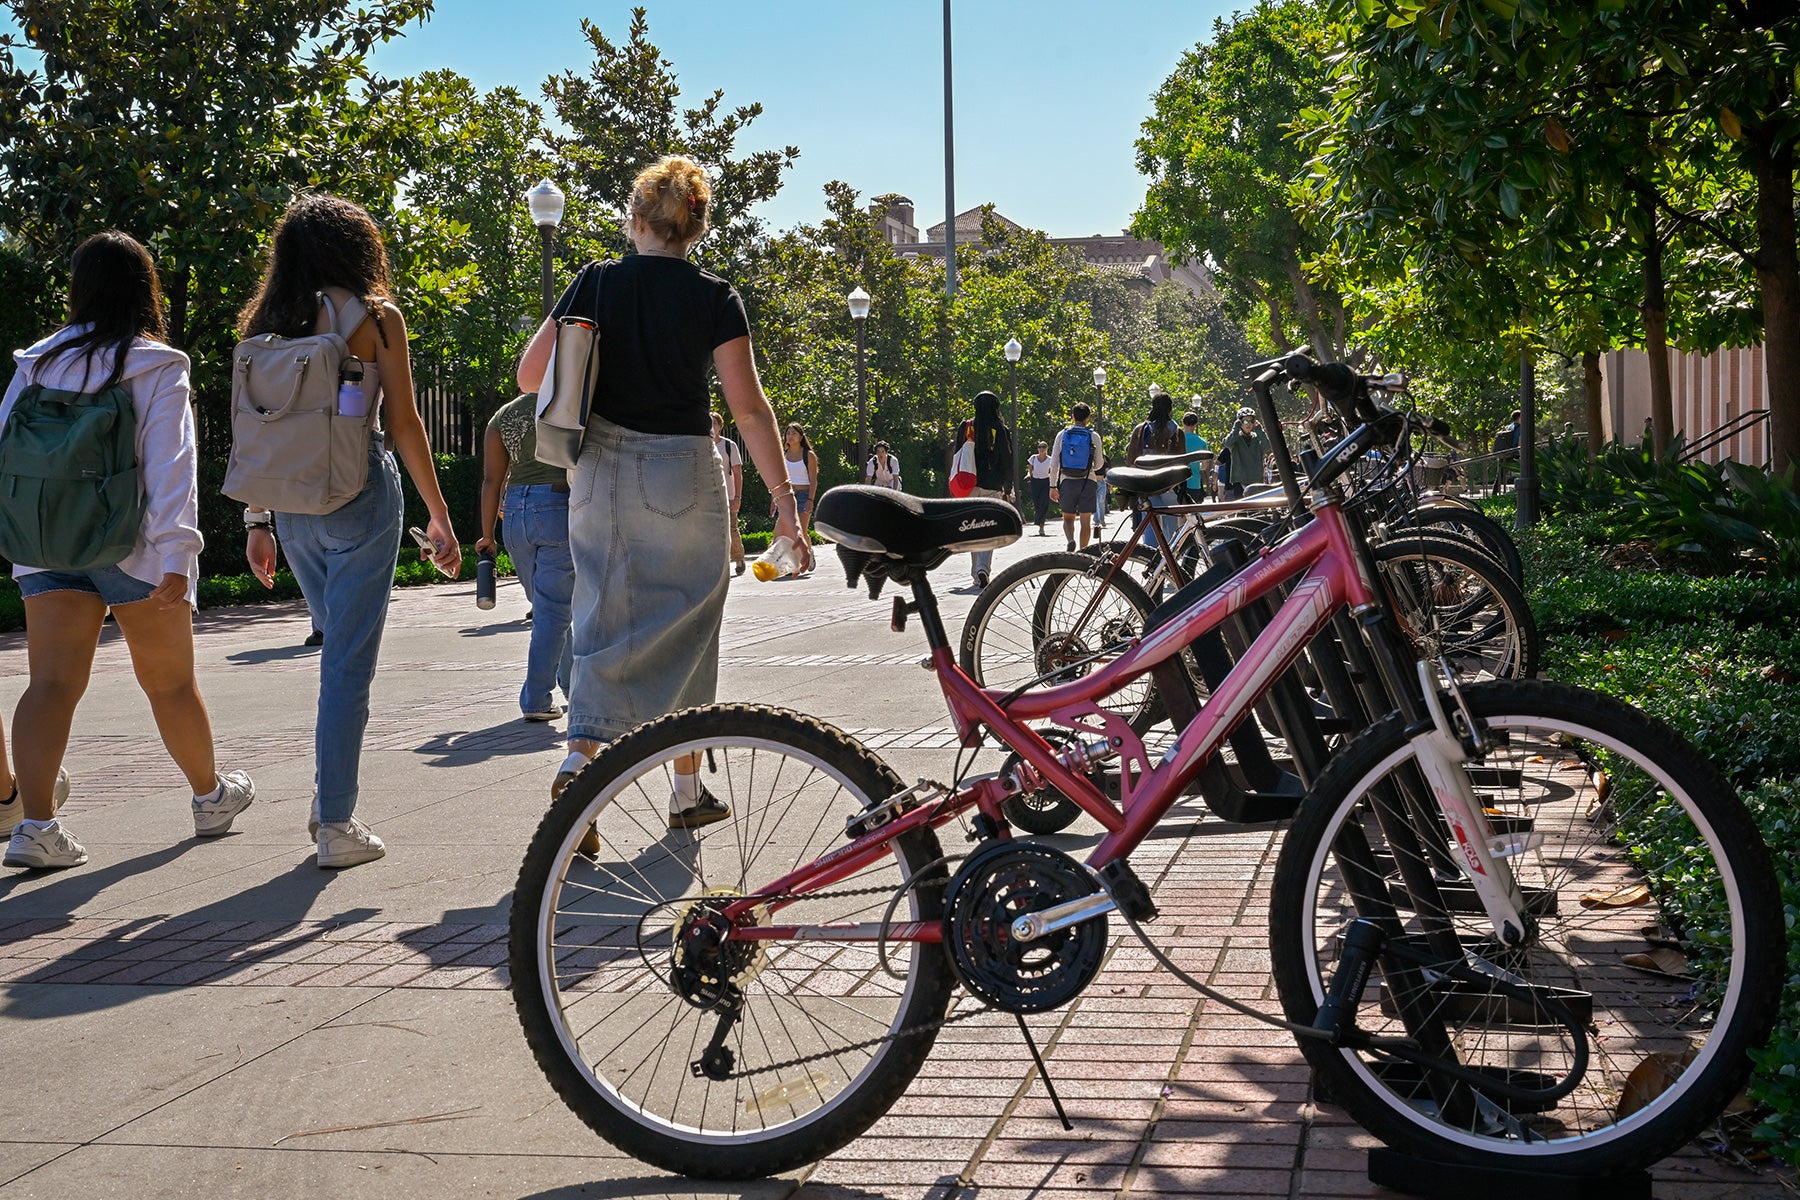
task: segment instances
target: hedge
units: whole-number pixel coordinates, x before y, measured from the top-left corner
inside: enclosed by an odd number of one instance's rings
[[[1599,519],[1547,522],[1520,538],[1534,615],[1544,642],[1543,667],[1545,675],[1617,695],[1681,730],[1726,773],[1751,811],[1772,853],[1780,879],[1789,946],[1783,1006],[1768,1046],[1758,1054],[1749,1094],[1765,1111],[1754,1135],[1785,1160],[1800,1165],[1800,579],[1775,575],[1698,576],[1669,571],[1620,569],[1606,560],[1620,555],[1616,532]]]

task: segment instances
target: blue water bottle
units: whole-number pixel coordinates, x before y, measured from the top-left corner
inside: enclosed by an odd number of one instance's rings
[[[367,400],[362,384],[364,373],[362,360],[348,355],[340,369],[340,383],[337,400],[338,415],[355,418],[364,418],[367,414]]]

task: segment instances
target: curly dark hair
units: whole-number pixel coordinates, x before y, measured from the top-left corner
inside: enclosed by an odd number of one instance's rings
[[[367,211],[353,202],[322,193],[297,196],[280,220],[271,239],[267,269],[255,298],[239,314],[240,337],[271,333],[291,338],[311,334],[318,316],[318,293],[328,285],[345,289],[360,299],[373,319],[384,346],[388,341],[380,319],[382,304],[391,299],[391,273],[381,232]]]
[[[97,391],[105,392],[119,382],[130,345],[140,336],[160,341],[166,338],[160,282],[153,260],[143,245],[124,231],[108,230],[89,237],[78,246],[71,259],[67,325],[90,325],[86,331],[60,343],[41,358],[45,364],[66,353],[85,354],[91,372],[97,356],[111,350],[113,364]]]

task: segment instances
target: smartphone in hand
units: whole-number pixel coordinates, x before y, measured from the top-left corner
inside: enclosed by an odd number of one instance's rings
[[[408,532],[425,556],[445,578],[454,578],[456,573],[447,569],[437,562],[435,557],[439,550],[426,533],[417,527],[409,527]]]

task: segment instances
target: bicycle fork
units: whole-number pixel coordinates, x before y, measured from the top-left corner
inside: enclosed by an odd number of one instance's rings
[[[1517,946],[1534,933],[1525,915],[1526,903],[1508,860],[1539,845],[1543,836],[1534,832],[1492,833],[1465,764],[1484,755],[1483,736],[1464,702],[1459,686],[1443,659],[1416,663],[1421,692],[1430,723],[1410,738],[1418,767],[1437,802],[1454,844],[1454,863],[1473,889],[1502,946]],[[1438,681],[1431,678],[1435,667],[1456,711],[1448,711]]]

